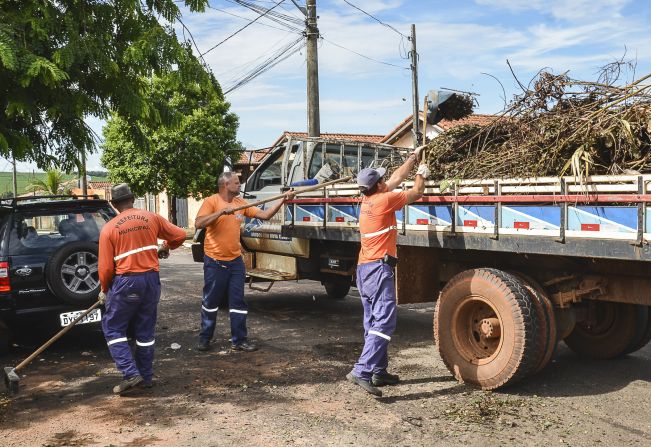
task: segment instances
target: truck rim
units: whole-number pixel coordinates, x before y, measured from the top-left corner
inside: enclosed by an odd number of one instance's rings
[[[487,299],[479,295],[470,295],[464,298],[454,313],[452,321],[452,333],[454,345],[460,354],[470,362],[479,366],[490,363],[499,353],[503,339],[501,331],[503,324],[498,312]]]

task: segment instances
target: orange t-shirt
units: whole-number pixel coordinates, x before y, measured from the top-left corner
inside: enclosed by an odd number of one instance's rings
[[[224,261],[229,261],[241,256],[240,233],[240,229],[241,225],[244,221],[244,216],[251,218],[255,218],[259,211],[257,207],[251,207],[237,212],[230,215],[223,215],[207,227],[204,242],[204,251],[206,255],[214,259]],[[199,217],[211,214],[228,207],[233,208],[248,204],[243,198],[236,197],[229,203],[222,199],[217,193],[205,199],[196,217]]]
[[[358,264],[363,264],[381,259],[387,254],[396,257],[397,229],[382,232],[388,228],[396,226],[395,212],[405,206],[407,202],[407,193],[403,192],[389,192],[377,193],[363,198],[361,205],[359,221],[359,228],[361,236],[361,247]],[[368,237],[363,236],[381,231],[380,234]]]
[[[115,274],[134,273],[159,270],[159,264],[157,252],[158,239],[166,240],[171,249],[177,248],[185,241],[186,232],[155,213],[134,208],[124,211],[106,223],[100,234],[98,264],[98,273],[103,292],[108,291]],[[146,249],[128,254],[128,253],[142,248]],[[120,257],[116,261],[115,257]]]

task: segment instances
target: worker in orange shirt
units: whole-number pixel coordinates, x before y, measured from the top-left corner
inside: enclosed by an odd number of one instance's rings
[[[351,372],[346,376],[349,381],[359,386],[372,395],[382,396],[379,386],[398,384],[399,376],[388,373],[388,345],[396,326],[396,295],[394,277],[394,269],[397,264],[397,224],[395,212],[419,199],[424,191],[424,183],[429,175],[429,170],[426,164],[421,164],[418,168],[413,187],[409,190],[393,192],[403,182],[418,160],[423,147],[419,147],[408,158],[403,165],[394,172],[388,180],[383,179],[386,172],[385,168],[367,168],[360,171],[356,180],[363,197],[360,210],[359,223],[361,246],[356,274],[356,282],[364,310],[365,343],[361,356]]]
[[[240,197],[240,182],[238,176],[231,172],[223,172],[218,179],[218,193],[205,199],[196,217],[195,224],[196,229],[206,229],[204,244],[204,285],[201,309],[201,327],[197,350],[206,351],[210,349],[210,343],[214,334],[217,312],[225,297],[227,297],[231,327],[231,342],[233,350],[250,352],[256,350],[257,346],[248,340],[246,323],[248,307],[244,299],[245,267],[241,254],[240,237],[240,227],[246,217],[267,220],[276,214],[283,204],[284,200],[279,200],[265,210],[253,206],[233,213],[232,209],[248,203]],[[290,191],[285,200],[289,200],[294,196]]]
[[[106,311],[101,324],[110,352],[124,379],[112,389],[115,394],[122,394],[141,383],[146,387],[152,387],[153,363],[157,309],[160,296],[159,257],[166,257],[171,249],[179,247],[186,238],[185,230],[175,226],[157,214],[134,208],[134,196],[126,183],[113,186],[111,203],[120,213],[105,225],[100,233],[98,269],[101,286],[100,301],[105,300]],[[136,341],[135,360],[128,342],[126,332],[131,323],[133,327]],[[165,241],[160,247],[157,242],[158,238]]]

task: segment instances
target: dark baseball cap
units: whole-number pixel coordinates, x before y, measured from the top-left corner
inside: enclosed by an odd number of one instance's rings
[[[381,167],[376,168],[367,168],[363,169],[358,173],[357,178],[357,182],[359,186],[364,187],[368,189],[372,188],[386,173],[386,169]]]

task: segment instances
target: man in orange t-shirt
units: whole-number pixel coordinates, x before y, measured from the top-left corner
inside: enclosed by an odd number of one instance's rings
[[[225,172],[218,178],[218,193],[205,199],[196,217],[195,224],[196,229],[206,228],[204,243],[204,285],[201,312],[201,328],[197,350],[208,351],[215,330],[217,310],[227,296],[231,326],[231,337],[232,349],[250,352],[258,348],[247,340],[246,318],[248,313],[248,307],[244,299],[245,267],[241,256],[240,235],[240,227],[246,217],[267,220],[277,213],[285,200],[279,200],[265,210],[253,207],[235,212],[231,210],[248,203],[239,197],[240,191],[240,182],[238,176],[231,172]],[[290,192],[285,198],[290,199],[294,196]]]
[[[101,290],[100,300],[105,299],[105,314],[102,320],[102,327],[109,349],[118,369],[123,374],[123,381],[113,388],[114,393],[121,394],[144,381],[145,388],[152,386],[155,331],[158,303],[160,298],[159,257],[165,257],[170,249],[178,248],[186,238],[185,230],[175,226],[157,214],[134,208],[134,197],[127,184],[119,184],[112,188],[111,203],[120,213],[105,225],[100,234],[98,268]],[[136,348],[134,358],[126,333],[130,323],[134,327]],[[165,240],[163,246],[158,247],[158,239]]]
[[[420,198],[424,191],[424,181],[429,175],[429,170],[425,164],[419,166],[412,190],[393,192],[408,175],[424,147],[420,147],[408,157],[407,161],[393,173],[389,180],[385,181],[384,176],[386,172],[384,168],[367,168],[360,171],[356,179],[363,196],[359,219],[361,246],[356,275],[356,280],[364,310],[365,343],[361,356],[351,372],[346,376],[349,381],[360,386],[367,392],[380,397],[383,393],[376,387],[398,383],[398,376],[388,373],[388,344],[396,326],[396,297],[394,279],[394,268],[397,262],[397,228],[395,212]]]

